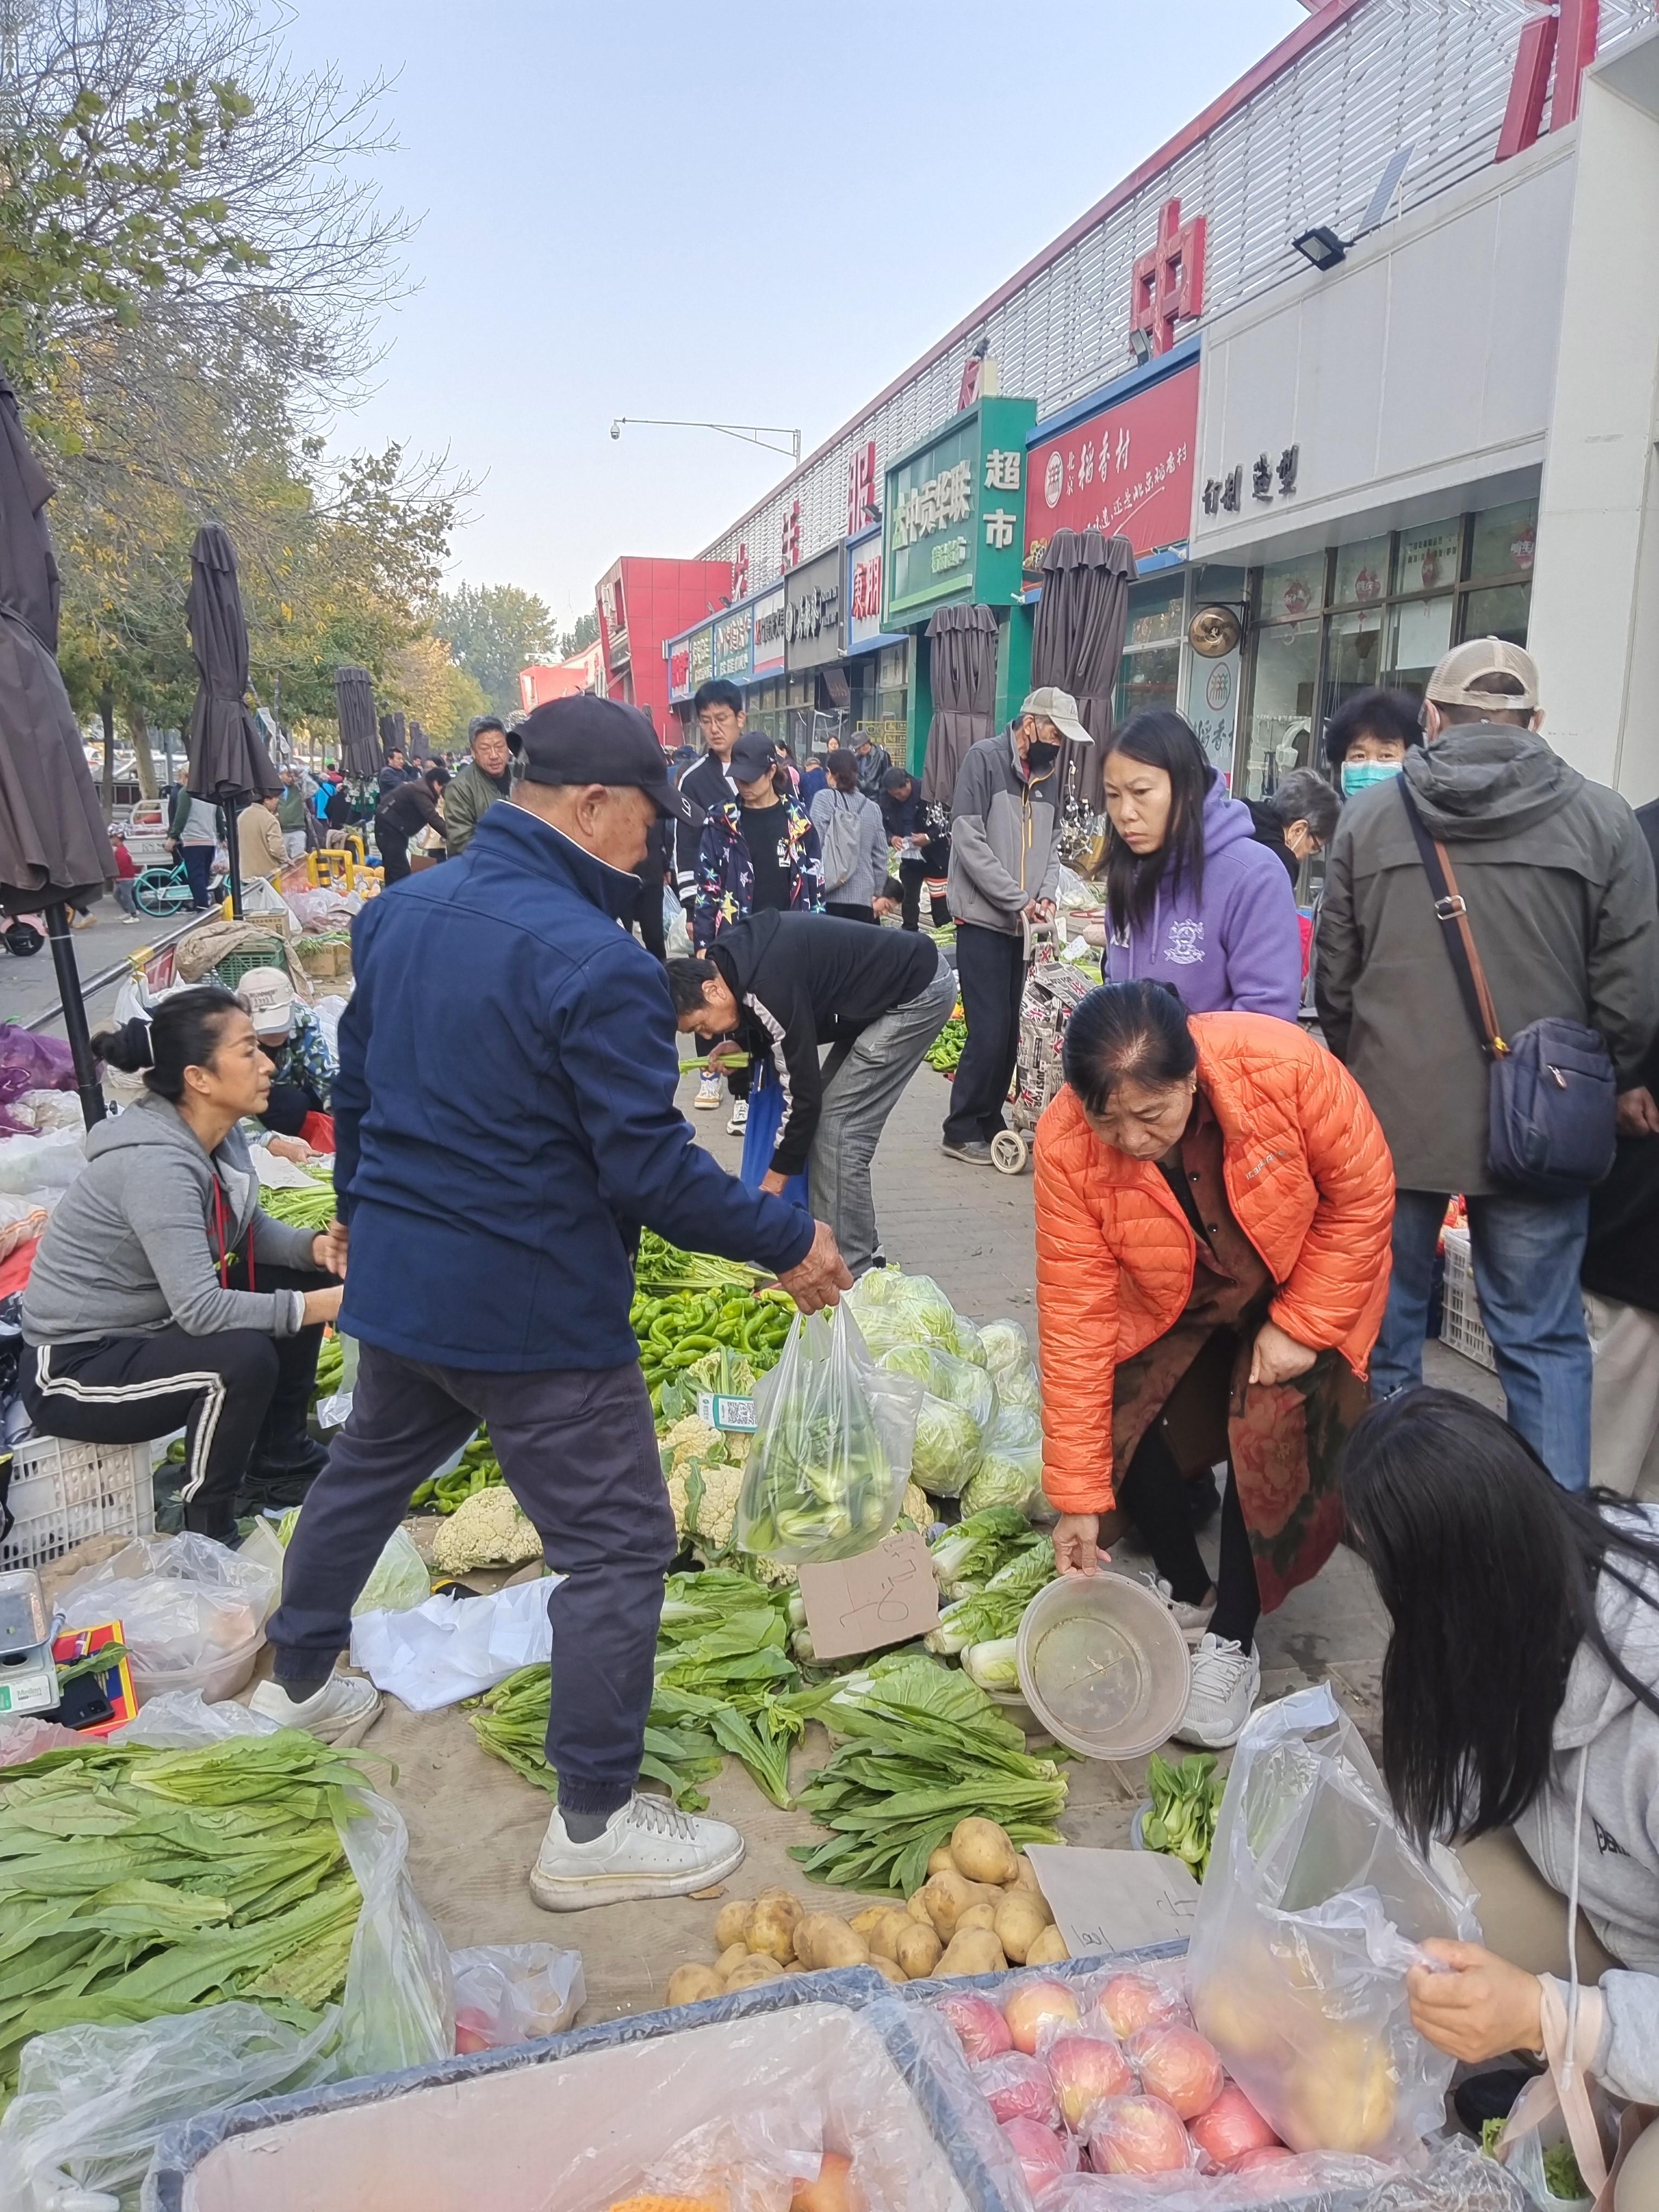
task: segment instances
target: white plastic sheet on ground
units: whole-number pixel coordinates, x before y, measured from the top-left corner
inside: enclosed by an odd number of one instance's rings
[[[511,1585],[489,1596],[456,1600],[441,1594],[411,1610],[362,1614],[353,1622],[351,1659],[380,1687],[417,1711],[430,1711],[483,1692],[522,1667],[549,1660],[552,1637],[546,1608],[549,1596],[564,1577],[551,1574],[528,1583]]]

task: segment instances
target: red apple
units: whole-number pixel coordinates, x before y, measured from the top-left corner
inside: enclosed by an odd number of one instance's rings
[[[1059,2110],[1048,2070],[1040,2060],[1013,2051],[973,2068],[973,2076],[1000,2124],[1016,2118],[1030,2118],[1051,2128],[1058,2124]]]
[[[1048,2045],[1044,2056],[1066,2121],[1073,2130],[1082,2131],[1091,2113],[1105,2100],[1133,2094],[1137,2083],[1120,2046],[1109,2038],[1080,2033],[1058,2034]]]
[[[1003,2135],[1020,2166],[1028,2188],[1035,2197],[1055,2177],[1072,2170],[1071,2149],[1051,2130],[1030,2118],[1017,2118],[1001,2124]]]
[[[1229,2171],[1243,2173],[1286,2162],[1294,2162],[1297,2154],[1285,2145],[1277,2143],[1260,2146],[1243,2154],[1231,2162]]]
[[[1015,2048],[1029,2055],[1036,2052],[1043,2027],[1051,2025],[1057,2028],[1076,2026],[1079,2019],[1079,2007],[1071,1989],[1060,1982],[1047,1978],[1023,1984],[1010,1996],[1004,2007],[1004,2016]]]
[[[1000,2008],[987,1996],[975,1992],[960,1991],[936,2000],[933,2008],[955,2033],[969,2063],[983,2061],[1010,2051],[1012,2039]]]
[[[1096,2172],[1120,2175],[1143,2176],[1181,2170],[1193,2164],[1191,2143],[1178,2116],[1170,2106],[1155,2096],[1143,2095],[1119,2099],[1104,2106],[1095,2118],[1088,2136],[1091,2161]]]
[[[1110,1977],[1101,1991],[1094,2007],[1119,2040],[1125,2041],[1145,2027],[1185,2017],[1186,2008],[1181,2000],[1151,1975],[1127,1972]]]
[[[1236,2083],[1227,2083],[1212,2106],[1190,2123],[1189,2132],[1197,2148],[1219,2168],[1239,2167],[1241,2160],[1259,2149],[1280,2147],[1275,2131]]]
[[[475,2011],[461,2011],[457,2014],[455,2024],[455,2049],[458,2055],[474,2053],[493,2047],[495,2043],[494,2025],[489,2016]]]
[[[1147,2093],[1166,2102],[1183,2120],[1194,2118],[1212,2106],[1222,2091],[1224,2078],[1221,2060],[1213,2045],[1194,2028],[1167,2025],[1146,2028],[1131,2039],[1127,2050]]]

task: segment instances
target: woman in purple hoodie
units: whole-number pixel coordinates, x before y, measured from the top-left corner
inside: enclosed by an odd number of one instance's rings
[[[1107,884],[1107,981],[1146,978],[1172,985],[1191,1012],[1243,1011],[1295,1020],[1302,994],[1301,936],[1293,892],[1278,855],[1255,840],[1248,806],[1231,798],[1188,723],[1172,710],[1147,709],[1133,716],[1110,739],[1103,775],[1110,830]]]

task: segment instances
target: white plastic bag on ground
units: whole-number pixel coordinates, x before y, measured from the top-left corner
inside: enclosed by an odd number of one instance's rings
[[[529,1583],[510,1585],[484,1597],[454,1599],[442,1593],[410,1610],[368,1612],[353,1619],[351,1662],[415,1711],[429,1711],[482,1693],[523,1667],[550,1660],[551,1634],[547,1601],[562,1577],[550,1574]]]
[[[463,2053],[533,2040],[561,2033],[573,2023],[586,1998],[580,1953],[562,1950],[544,1942],[470,1948],[450,1954],[454,1990],[457,2051]]]
[[[337,1824],[349,1863],[364,1900],[353,1942],[341,2008],[342,2076],[392,2072],[447,2056],[453,2051],[453,2002],[449,1954],[418,1898],[407,1873],[408,1835],[401,1814],[391,1802],[365,1787],[360,1796],[361,1815]]]
[[[423,1604],[431,1595],[431,1573],[406,1528],[400,1525],[387,1540],[368,1581],[351,1608],[352,1618],[379,1612],[408,1612]],[[300,1522],[301,1509],[294,1509],[283,1515],[276,1534],[284,1554]]]
[[[1455,2062],[1431,2048],[1411,2023],[1405,1976],[1430,1936],[1479,1942],[1471,1888],[1447,1853],[1425,1861],[1399,1827],[1369,1752],[1324,1684],[1265,1706],[1250,1718],[1234,1755],[1188,1956],[1193,2014],[1242,2089],[1293,2150],[1355,2153],[1390,2160],[1409,2156],[1440,2125]]]
[[[267,1567],[242,1559],[227,1547],[202,1534],[185,1533],[173,1536],[138,1536],[102,1565],[70,1582],[58,1595],[58,1605],[66,1627],[81,1628],[118,1618],[136,1674],[155,1678],[214,1666],[257,1643],[276,1596],[276,1578]]]
[[[309,2032],[278,2020],[251,2002],[233,2002],[128,2027],[75,2026],[37,2036],[23,2047],[18,2093],[0,2122],[0,2203],[10,2212],[112,2212],[143,2180],[159,2136],[174,2123],[216,2108],[319,2085],[338,2078],[339,2011],[331,2007]]]
[[[237,1736],[276,1734],[281,1724],[232,1699],[210,1703],[198,1690],[164,1692],[149,1700],[133,1720],[110,1738],[125,1744],[143,1744],[157,1749],[190,1750]]]

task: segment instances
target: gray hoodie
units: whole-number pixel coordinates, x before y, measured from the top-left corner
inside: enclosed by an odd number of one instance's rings
[[[1445,842],[1505,1036],[1547,1015],[1577,1020],[1601,1031],[1624,1088],[1635,1082],[1659,1021],[1659,926],[1651,857],[1628,803],[1563,762],[1540,736],[1511,725],[1455,726],[1432,745],[1411,750],[1401,770],[1431,835]],[[1401,1188],[1482,1195],[1501,1188],[1487,1168],[1488,1069],[1463,1003],[1398,784],[1392,778],[1345,805],[1330,850],[1316,947],[1316,996],[1326,1041],[1358,1080],[1382,1125]]]
[[[958,771],[952,801],[948,894],[951,914],[959,921],[1018,936],[1024,908],[1032,900],[1053,900],[1059,879],[1056,768],[1030,777],[1018,757],[1012,727],[969,746]]]
[[[234,1128],[211,1157],[172,1103],[148,1095],[114,1118],[100,1122],[86,1138],[88,1165],[60,1200],[40,1244],[20,1314],[25,1340],[36,1346],[75,1342],[111,1334],[146,1335],[173,1324],[194,1337],[242,1328],[283,1338],[298,1332],[304,1298],[297,1290],[241,1291],[221,1287],[213,1220],[215,1176],[225,1199],[230,1249],[240,1249],[252,1227],[256,1280],[258,1264],[297,1270],[314,1269],[312,1233],[276,1223],[263,1213],[246,1142]]]
[[[1545,1879],[1564,1897],[1571,1894],[1576,1879],[1581,1906],[1599,1938],[1631,1970],[1607,1972],[1600,1984],[1606,2019],[1593,2073],[1614,2095],[1659,2104],[1659,1717],[1636,1698],[1589,1644],[1582,1644],[1572,1663],[1564,1702],[1552,1732],[1557,1762],[1551,1782],[1516,1826],[1516,1834]],[[1597,1593],[1597,1615],[1611,1647],[1637,1680],[1659,1687],[1659,1572],[1644,1575],[1645,1601],[1604,1572]],[[1631,1510],[1648,1534],[1659,1536],[1659,1507]]]

